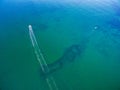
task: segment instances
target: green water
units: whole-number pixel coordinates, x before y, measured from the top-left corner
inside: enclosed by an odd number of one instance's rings
[[[31,43],[29,35],[28,26],[30,23],[33,27],[34,33],[36,37],[37,41],[46,60],[47,64],[53,63],[59,59],[69,47],[73,45],[80,44],[82,52],[76,57],[74,61],[68,62],[62,67],[51,74],[53,76],[59,90],[120,90],[120,50],[119,52],[120,46],[120,29],[113,28],[106,22],[114,18],[120,19],[120,16],[116,16],[116,15],[111,3],[105,4],[108,0],[104,3],[103,1],[101,6],[100,4],[101,2],[94,0],[96,4],[90,3],[90,0],[75,2],[64,0],[67,2],[63,2],[57,1],[51,2],[44,1],[46,2],[38,1],[28,1],[18,0],[18,2],[14,0],[9,1],[7,0],[1,0],[0,3],[0,63],[0,90],[50,90],[45,80],[41,74],[41,68],[38,61],[37,61],[35,53]],[[82,43],[80,41],[87,41],[88,42]],[[120,5],[120,1],[116,4]]]

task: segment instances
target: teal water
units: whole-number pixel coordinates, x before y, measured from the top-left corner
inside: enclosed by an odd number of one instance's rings
[[[119,14],[120,6],[120,0],[105,0],[101,1],[97,0],[69,0],[61,1],[57,0],[53,1],[33,0],[26,1],[22,0],[1,0],[0,3],[0,90],[50,90],[50,89],[42,73],[41,68],[34,52],[34,49],[31,43],[29,35],[28,25],[32,25],[38,44],[51,71],[51,72],[47,74],[49,78],[49,75],[53,77],[57,86],[58,90],[120,90],[120,50],[119,52],[120,46],[120,12]],[[79,46],[77,50],[75,45]]]

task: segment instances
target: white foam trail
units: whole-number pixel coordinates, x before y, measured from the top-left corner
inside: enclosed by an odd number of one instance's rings
[[[50,72],[49,71],[49,69],[47,64],[44,58],[42,53],[41,53],[40,49],[36,40],[36,37],[35,36],[31,25],[28,26],[29,30],[30,40],[31,40],[35,53],[35,54],[40,65],[43,72],[44,73]],[[50,90],[58,90],[58,88],[54,79],[52,76],[50,76],[46,78],[46,81],[48,85]]]

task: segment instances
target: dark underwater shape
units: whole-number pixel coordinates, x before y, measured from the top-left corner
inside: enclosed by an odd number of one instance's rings
[[[48,25],[44,24],[39,24],[39,26],[38,26],[41,31],[43,31],[47,29],[48,29]]]
[[[112,26],[110,27],[113,28],[120,30],[120,20],[117,18],[113,18],[112,20],[108,21],[108,25]]]
[[[48,64],[48,66],[50,70],[50,71],[46,73],[42,73],[42,76],[47,77],[56,71],[62,68],[63,68],[63,66],[67,65],[65,64],[73,63],[77,57],[81,55],[82,54],[84,49],[85,49],[83,45],[81,48],[81,45],[77,44],[79,45],[73,45],[66,49],[62,56],[57,60],[54,62],[50,64]]]
[[[73,45],[69,47],[64,53],[62,57],[61,57],[53,63],[52,64],[48,64],[49,67],[52,68],[52,66],[59,65],[60,68],[62,66],[69,62],[73,62],[77,56],[81,53],[81,47],[80,49],[79,45]]]
[[[43,70],[39,70],[42,72],[40,72],[42,77],[44,78],[48,77],[55,72],[62,68],[66,65],[69,65],[70,63],[74,63],[74,61],[75,61],[77,57],[81,56],[87,47],[88,41],[89,43],[90,38],[93,33],[91,33],[88,35],[83,37],[83,40],[78,43],[79,44],[74,44],[69,47],[65,50],[63,54],[59,59],[54,62],[50,64],[47,64],[49,69],[49,71],[44,73],[44,72],[41,71]]]

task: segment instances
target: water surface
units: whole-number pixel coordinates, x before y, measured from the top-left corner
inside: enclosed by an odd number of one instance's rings
[[[54,79],[56,83],[59,90],[120,90],[120,50],[119,52],[120,46],[120,14],[119,12],[120,8],[120,4],[119,0],[105,0],[101,1],[95,0],[77,0],[71,1],[65,0],[66,1],[53,0],[49,1],[37,0],[32,1],[32,0],[27,1],[21,0],[1,0],[0,3],[0,89],[3,90],[50,90],[46,82],[41,73],[41,68],[34,52],[30,39],[29,35],[28,26],[30,23],[33,27],[34,33],[36,37],[38,43],[49,67],[51,71],[48,76],[51,75]]]

